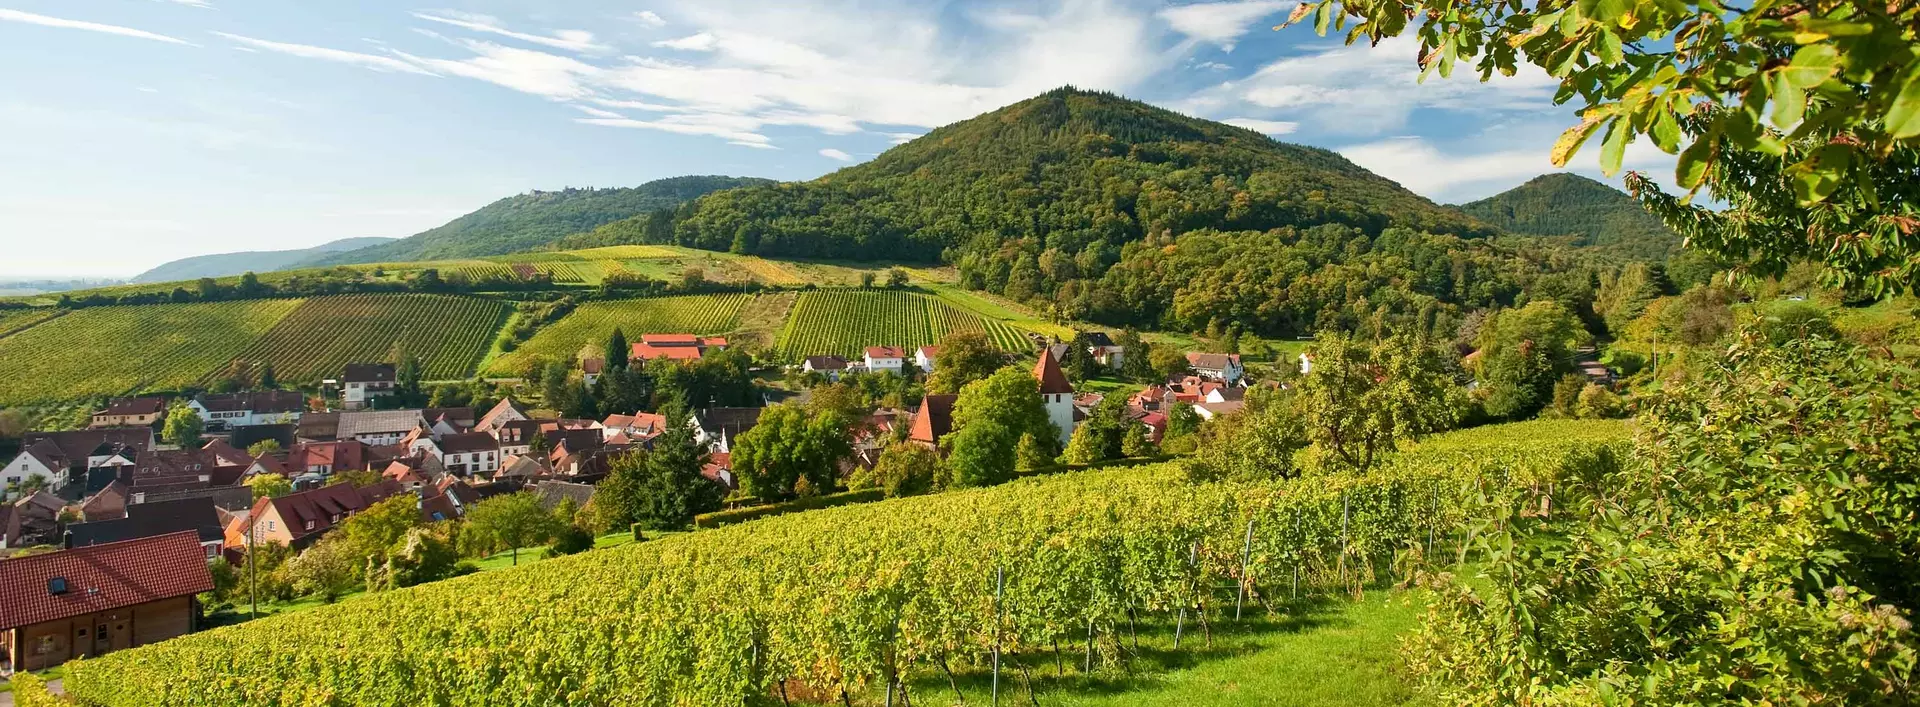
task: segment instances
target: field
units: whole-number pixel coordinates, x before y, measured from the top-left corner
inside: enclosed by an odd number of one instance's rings
[[[970,291],[954,285],[934,285],[929,288],[941,299],[957,307],[978,313],[984,317],[1001,321],[1012,326],[1063,341],[1071,340],[1076,332],[1070,327],[1038,318],[1020,306],[986,293]]]
[[[0,337],[6,336],[42,322],[61,314],[60,310],[44,309],[32,309],[28,310],[0,310]]]
[[[586,345],[600,346],[617,326],[629,340],[637,342],[642,334],[663,333],[721,334],[731,331],[739,324],[741,312],[756,296],[743,294],[720,294],[662,297],[585,303],[557,322],[544,328],[511,353],[500,356],[489,366],[490,372],[508,374],[518,371],[528,358],[539,356],[569,360]]]
[[[987,319],[936,298],[912,292],[885,290],[821,290],[801,293],[779,338],[778,347],[792,357],[833,354],[856,356],[867,346],[886,345],[908,347],[931,345],[950,332],[969,331],[986,333],[1001,349],[1020,352],[1033,347],[1020,331],[1002,321]]]
[[[464,378],[474,371],[509,312],[507,304],[494,300],[461,296],[410,294],[328,296],[309,299],[238,355],[248,361],[272,363],[278,379],[292,383],[310,383],[342,374],[345,364],[360,362],[393,362],[399,350],[421,358],[424,378],[431,380]]]
[[[418,586],[192,635],[74,663],[65,688],[88,705],[244,705],[279,702],[285,695],[325,695],[332,704],[750,704],[786,689],[831,699],[840,688],[866,695],[897,666],[921,686],[949,665],[977,687],[995,646],[1009,657],[1009,686],[1055,646],[1076,646],[1091,633],[1091,677],[1125,685],[1133,668],[1159,656],[1187,665],[1220,657],[1205,638],[1314,615],[1313,605],[1398,579],[1395,556],[1422,545],[1441,558],[1465,546],[1482,483],[1536,489],[1572,474],[1605,473],[1625,447],[1626,427],[1617,423],[1541,422],[1489,428],[1435,438],[1368,474],[1253,483],[1190,484],[1166,465],[1068,473],[979,489],[794,514],[675,536]],[[1129,638],[1135,618],[1147,629],[1185,620],[1187,652],[1135,650]],[[1308,642],[1291,654],[1323,661],[1279,672],[1309,680],[1335,671],[1346,655],[1315,656]],[[1232,628],[1238,576],[1252,581],[1243,628]],[[1214,674],[1259,676],[1257,663]],[[517,596],[511,603],[468,601],[475,596]],[[1394,695],[1367,696],[1367,703],[1393,704]],[[1245,704],[1222,695],[1213,704]]]
[[[0,339],[0,404],[11,405],[112,395],[139,389],[172,389],[194,383],[230,362],[302,304],[302,300],[257,300],[251,301],[91,308],[72,312]]]

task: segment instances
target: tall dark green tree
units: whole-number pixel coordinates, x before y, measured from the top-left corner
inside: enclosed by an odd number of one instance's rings
[[[604,352],[606,371],[610,372],[615,369],[627,369],[630,355],[630,348],[626,338],[621,328],[615,326],[608,340]]]

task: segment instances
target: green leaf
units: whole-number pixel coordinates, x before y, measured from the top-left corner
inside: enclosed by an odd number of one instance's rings
[[[1331,0],[1323,0],[1316,9],[1315,13],[1315,30],[1317,35],[1322,37],[1326,36],[1332,16],[1332,4]]]
[[[1820,148],[1804,160],[1788,168],[1798,205],[1804,207],[1813,205],[1823,201],[1834,192],[1843,180],[1852,155],[1850,146],[1837,144],[1830,144]]]
[[[1806,95],[1802,88],[1788,80],[1785,71],[1775,75],[1776,80],[1772,98],[1773,102],[1772,123],[1783,130],[1789,129],[1801,121],[1806,104]]]
[[[1704,181],[1712,161],[1716,137],[1710,134],[1697,140],[1679,155],[1676,170],[1676,181],[1679,186],[1692,190],[1698,188]]]
[[[1662,105],[1655,108],[1652,122],[1649,128],[1648,134],[1662,151],[1672,155],[1678,148],[1681,132],[1677,122],[1677,118],[1670,105]]]
[[[1823,43],[1804,46],[1796,52],[1790,64],[1782,70],[1786,81],[1802,89],[1817,86],[1835,73],[1839,64],[1839,55],[1834,45]]]
[[[1920,135],[1920,61],[1908,68],[1904,84],[1896,95],[1883,119],[1886,129],[1895,139],[1904,139]]]
[[[1621,41],[1617,35],[1603,26],[1598,32],[1598,47],[1597,52],[1602,61],[1608,64],[1620,64],[1625,60]]]
[[[1621,168],[1624,156],[1624,151],[1629,141],[1629,136],[1633,130],[1623,118],[1615,118],[1610,125],[1602,147],[1601,164],[1603,174],[1608,177],[1614,176]]]
[[[1551,163],[1557,167],[1563,167],[1606,118],[1605,114],[1598,111],[1591,111],[1581,123],[1567,130],[1559,137],[1550,154]]]

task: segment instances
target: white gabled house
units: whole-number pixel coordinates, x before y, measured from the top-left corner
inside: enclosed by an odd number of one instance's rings
[[[306,410],[306,400],[302,394],[292,391],[259,391],[216,395],[199,395],[186,404],[203,420],[209,430],[220,430],[246,426],[278,424],[297,424]]]
[[[874,346],[865,348],[864,355],[864,362],[867,370],[875,373],[888,372],[897,375],[901,374],[905,364],[906,354],[902,347],[894,346]]]
[[[1228,354],[1189,352],[1186,356],[1189,366],[1200,376],[1232,384],[1236,383],[1245,375],[1239,354]]]
[[[915,364],[918,369],[925,373],[930,373],[934,370],[937,360],[938,346],[922,346],[917,348],[915,355]]]

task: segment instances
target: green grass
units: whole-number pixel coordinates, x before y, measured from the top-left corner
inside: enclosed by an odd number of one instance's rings
[[[1044,320],[1021,307],[987,293],[970,291],[955,285],[927,285],[928,289],[932,291],[941,299],[960,308],[975,312],[984,317],[1001,321],[1016,327],[1063,340],[1070,340],[1075,332],[1071,327]]]
[[[301,300],[256,300],[231,302],[102,307],[74,311],[0,339],[0,405],[17,405],[115,395],[141,390],[169,390],[192,384],[226,365],[300,304]]]
[[[1211,617],[1212,646],[1192,615],[1188,615],[1180,651],[1172,650],[1173,624],[1164,617],[1140,623],[1138,651],[1124,626],[1119,636],[1120,660],[1083,674],[1084,644],[1062,645],[1058,663],[1052,650],[1010,656],[1001,676],[1001,705],[1029,705],[1027,686],[1016,665],[1024,664],[1031,676],[1035,699],[1049,707],[1117,707],[1173,705],[1200,707],[1378,707],[1427,705],[1405,678],[1397,653],[1398,637],[1417,626],[1426,601],[1425,592],[1371,591],[1358,601],[1328,600],[1270,616],[1250,605],[1244,622],[1233,622],[1231,605],[1217,609]],[[907,684],[915,705],[959,704],[944,673],[935,668],[914,673]],[[957,669],[957,683],[969,704],[987,704],[991,688],[991,672],[977,668]],[[876,691],[855,704],[881,704],[885,694]]]

